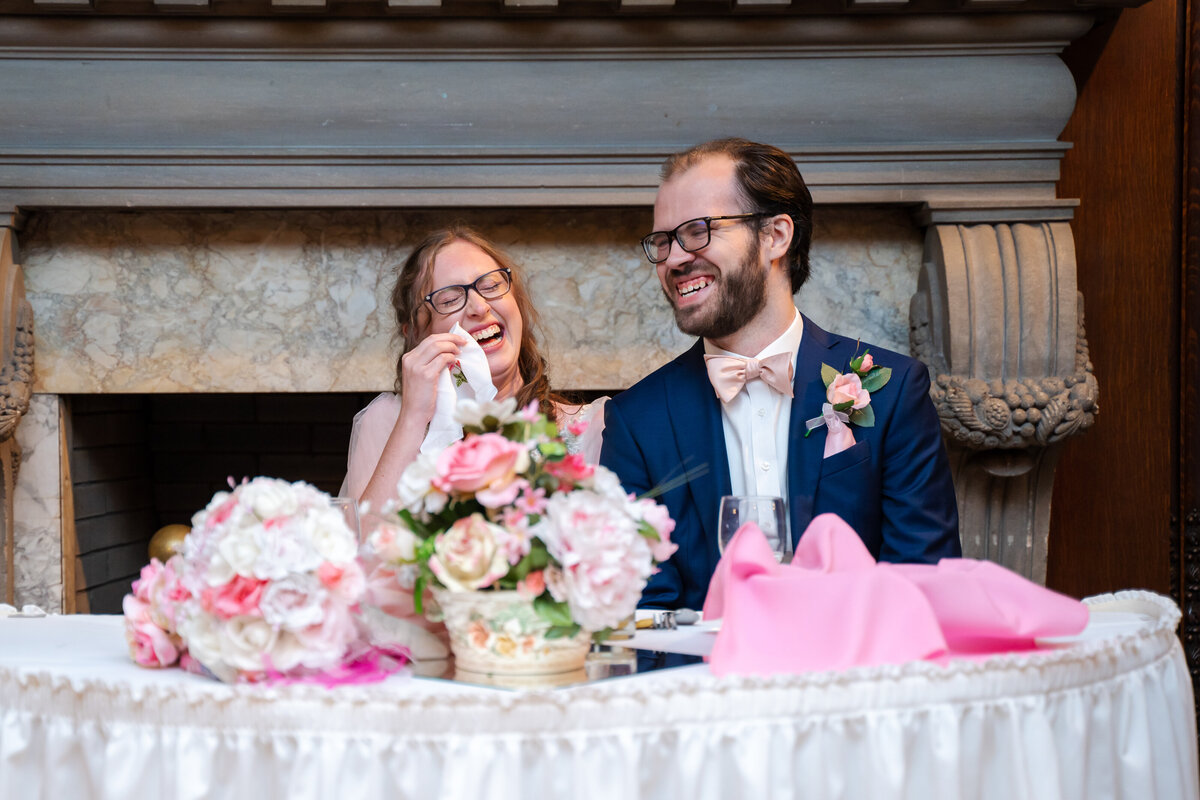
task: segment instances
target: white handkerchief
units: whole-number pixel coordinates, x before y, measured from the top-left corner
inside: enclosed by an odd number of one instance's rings
[[[454,420],[454,411],[460,398],[485,402],[494,399],[497,391],[492,382],[487,358],[479,344],[456,322],[449,332],[467,339],[467,344],[461,348],[458,367],[467,381],[456,387],[450,368],[443,370],[438,379],[435,410],[426,435],[420,449],[421,453],[437,451],[462,438],[463,434],[462,427]]]

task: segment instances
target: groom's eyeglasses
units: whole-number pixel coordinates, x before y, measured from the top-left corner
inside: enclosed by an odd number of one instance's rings
[[[668,258],[672,241],[676,241],[685,252],[697,252],[710,244],[712,222],[724,220],[747,220],[769,215],[759,212],[733,215],[704,217],[685,221],[671,231],[660,231],[651,233],[644,237],[641,242],[646,255],[650,262],[656,264],[663,262]]]
[[[512,281],[510,268],[502,268],[483,274],[470,284],[451,285],[440,288],[425,296],[424,300],[439,314],[446,315],[457,312],[465,307],[469,290],[473,290],[486,300],[496,299],[505,295],[511,290]]]

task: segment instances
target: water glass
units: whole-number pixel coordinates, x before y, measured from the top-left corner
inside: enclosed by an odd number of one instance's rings
[[[782,498],[773,496],[741,496],[729,495],[722,497],[719,515],[719,550],[723,554],[728,543],[742,526],[749,522],[755,523],[763,533],[772,548],[777,561],[791,560],[792,547],[787,528],[785,503]]]
[[[360,520],[358,504],[353,498],[339,497],[330,498],[332,507],[338,510],[342,514],[355,537],[355,541],[361,545],[363,541],[362,534],[362,528]]]

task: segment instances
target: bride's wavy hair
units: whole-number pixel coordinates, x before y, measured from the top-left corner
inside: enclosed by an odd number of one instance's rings
[[[568,399],[551,389],[544,359],[540,352],[536,331],[541,325],[524,283],[521,271],[507,254],[471,227],[456,223],[444,229],[433,232],[417,245],[399,269],[391,298],[397,321],[397,333],[402,345],[400,356],[412,349],[423,339],[432,319],[432,313],[424,298],[432,289],[432,270],[437,255],[447,246],[456,241],[462,241],[476,246],[494,260],[499,267],[509,268],[512,276],[511,292],[522,320],[522,338],[519,344],[518,369],[524,384],[515,397],[521,408],[536,400],[541,411],[551,419],[555,418],[557,407],[569,403]],[[397,358],[395,391],[402,394],[402,361]]]

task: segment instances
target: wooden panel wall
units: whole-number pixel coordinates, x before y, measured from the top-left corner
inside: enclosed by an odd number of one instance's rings
[[[1058,469],[1051,518],[1048,584],[1075,597],[1134,587],[1170,593],[1170,540],[1178,488],[1179,443],[1180,283],[1180,152],[1181,26],[1179,5],[1173,0],[1154,0],[1140,8],[1124,11],[1116,22],[1103,25],[1079,42],[1064,56],[1082,84],[1076,110],[1061,138],[1076,145],[1064,160],[1059,196],[1080,198],[1081,205],[1073,225],[1078,259],[1078,282],[1084,295],[1090,355],[1101,387],[1100,414],[1092,431],[1068,443]]]

